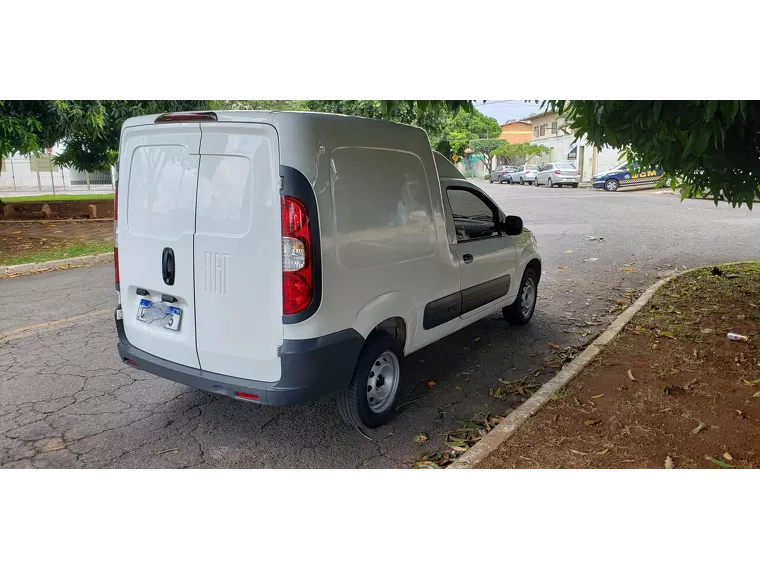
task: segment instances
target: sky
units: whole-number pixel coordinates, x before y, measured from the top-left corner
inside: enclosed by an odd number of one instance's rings
[[[521,119],[538,111],[540,106],[539,104],[527,103],[522,100],[486,100],[486,103],[476,103],[475,106],[479,111],[486,115],[495,118],[501,124],[511,120]]]

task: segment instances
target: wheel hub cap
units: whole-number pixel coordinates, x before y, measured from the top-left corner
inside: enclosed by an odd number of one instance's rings
[[[527,279],[521,292],[521,314],[526,318],[530,315],[535,302],[536,294],[535,286],[532,279]]]
[[[367,401],[372,412],[377,413],[381,413],[387,410],[393,402],[399,383],[400,366],[397,356],[391,351],[385,351],[374,362],[367,378]]]

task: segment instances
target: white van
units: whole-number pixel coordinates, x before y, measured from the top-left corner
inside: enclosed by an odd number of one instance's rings
[[[116,208],[115,269],[119,303],[116,313],[119,353],[126,364],[195,388],[261,404],[294,404],[337,393],[341,416],[350,423],[371,427],[382,425],[393,413],[401,393],[405,356],[500,309],[511,323],[526,324],[533,314],[542,267],[535,239],[517,216],[506,216],[484,192],[466,180],[443,156],[433,153],[424,130],[391,122],[328,114],[282,112],[227,111],[178,113],[127,119],[121,133]]]

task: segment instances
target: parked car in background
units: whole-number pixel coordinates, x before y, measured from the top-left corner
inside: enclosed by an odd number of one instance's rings
[[[616,191],[621,187],[633,187],[638,189],[642,189],[648,187],[652,187],[663,178],[664,172],[660,169],[640,170],[637,164],[632,164],[630,170],[627,163],[623,163],[611,170],[602,172],[594,176],[592,180],[592,185],[594,188],[603,189],[607,191]]]
[[[516,168],[512,166],[499,166],[491,172],[489,182],[491,183],[495,182],[502,183],[508,180],[508,175],[516,170]]]
[[[536,174],[539,170],[538,166],[529,164],[518,167],[513,173],[508,174],[509,177],[508,182],[514,184],[526,184],[532,185],[536,178]]]
[[[543,166],[536,175],[535,186],[544,185],[550,187],[567,185],[571,185],[577,188],[580,181],[579,173],[575,165],[570,162],[558,162],[554,163],[548,163]]]

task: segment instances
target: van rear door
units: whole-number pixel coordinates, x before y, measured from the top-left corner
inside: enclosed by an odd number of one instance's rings
[[[124,129],[120,149],[119,227],[118,234],[121,303],[125,333],[129,342],[141,350],[176,363],[197,368],[199,364],[196,350],[194,293],[193,240],[201,131],[198,123],[135,126]],[[146,303],[172,307],[179,310],[167,318],[155,317],[145,311]],[[164,303],[162,296],[170,301]]]
[[[195,230],[195,297],[197,350],[201,368],[207,371],[254,380],[274,382],[280,379],[281,371],[279,351],[283,337],[282,310],[282,254],[279,181],[279,149],[276,129],[270,124],[215,122],[201,124],[202,133]]]

